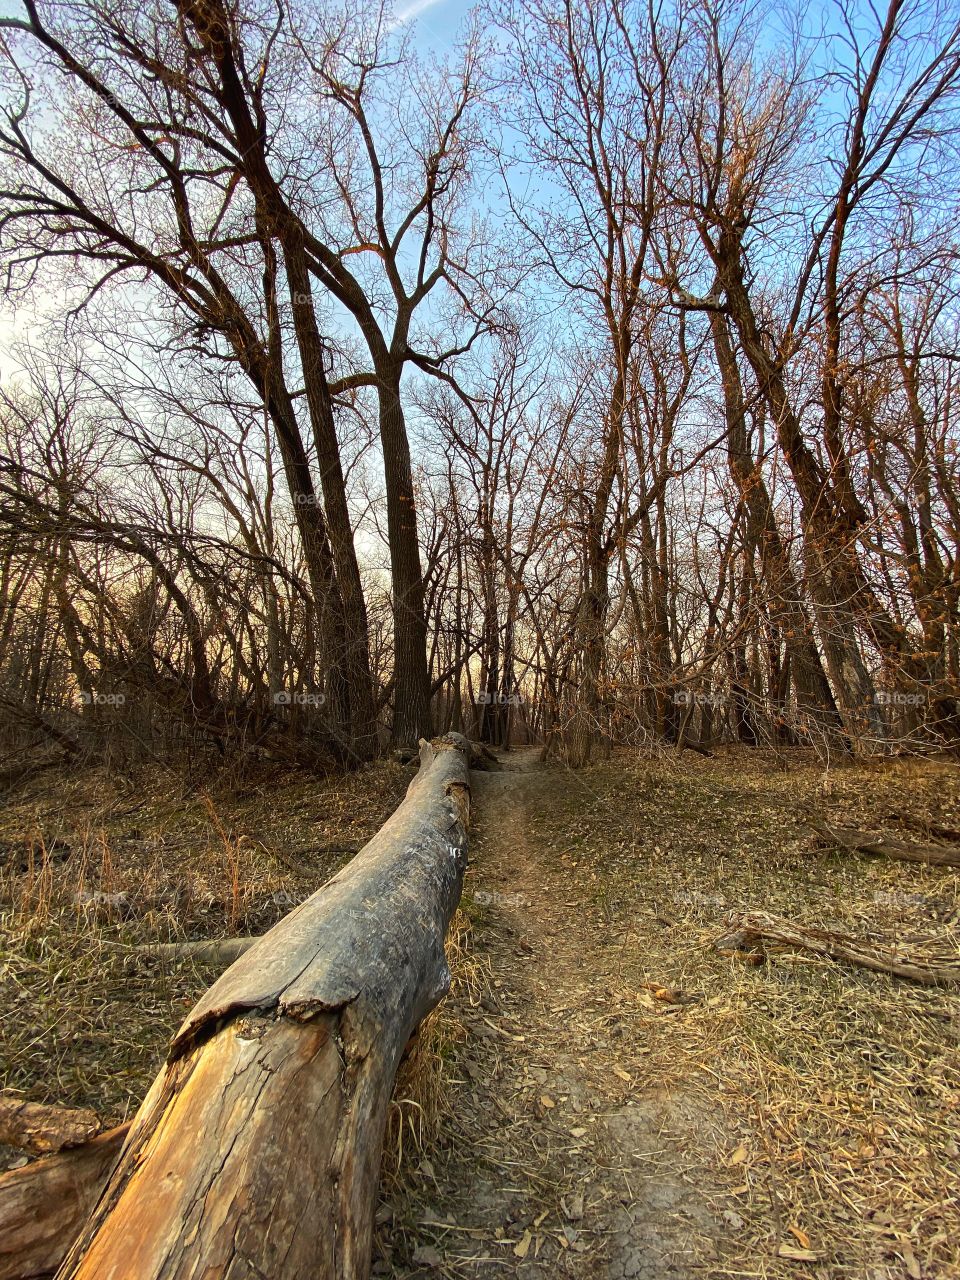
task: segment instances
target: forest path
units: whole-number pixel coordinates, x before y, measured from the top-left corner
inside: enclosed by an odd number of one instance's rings
[[[534,747],[506,755],[502,772],[475,773],[471,865],[463,903],[476,922],[469,960],[486,974],[485,993],[475,1004],[462,993],[452,1001],[459,1036],[445,1082],[444,1142],[439,1157],[422,1162],[423,1179],[406,1205],[386,1204],[380,1218],[389,1238],[406,1233],[413,1265],[400,1266],[388,1251],[375,1265],[381,1275],[565,1276],[678,1280],[704,1275],[714,1252],[716,1220],[700,1189],[702,1169],[716,1162],[717,1121],[694,1096],[662,1088],[644,1072],[645,1044],[622,1011],[621,945],[611,934],[603,904],[569,872],[571,854],[550,842],[551,825],[566,802],[582,803],[582,779],[561,768],[542,765]]]

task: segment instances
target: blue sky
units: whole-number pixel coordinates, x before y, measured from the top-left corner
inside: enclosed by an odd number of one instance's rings
[[[417,45],[424,50],[449,46],[454,42],[461,22],[472,6],[469,0],[395,0],[395,20],[410,27],[414,32]]]

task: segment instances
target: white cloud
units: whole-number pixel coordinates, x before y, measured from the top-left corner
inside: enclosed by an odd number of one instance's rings
[[[397,11],[393,16],[391,26],[401,26],[411,21],[427,10],[442,2],[442,0],[411,0],[413,1]]]

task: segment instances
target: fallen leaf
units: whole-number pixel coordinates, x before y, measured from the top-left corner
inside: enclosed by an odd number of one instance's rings
[[[612,1069],[615,1075],[622,1080],[628,1083],[632,1083],[632,1078],[629,1073],[615,1065]]]
[[[811,1245],[811,1241],[809,1235],[801,1229],[790,1225],[788,1229],[798,1242],[804,1249],[810,1249]]]
[[[819,1255],[810,1249],[806,1249],[798,1248],[788,1244],[781,1244],[778,1251],[778,1256],[787,1259],[799,1261],[816,1261]]]
[[[584,1197],[583,1192],[577,1192],[570,1196],[569,1202],[562,1202],[565,1214],[570,1221],[577,1221],[583,1218],[584,1204]]]
[[[521,1239],[515,1246],[513,1251],[516,1256],[521,1259],[526,1257],[532,1241],[532,1235],[529,1230],[525,1230]]]
[[[740,1144],[730,1156],[727,1163],[729,1167],[733,1167],[746,1161],[748,1155],[748,1151],[745,1145]]]
[[[540,1096],[540,1102],[543,1107],[547,1109],[553,1109],[556,1105],[555,1101],[548,1095],[545,1094]]]

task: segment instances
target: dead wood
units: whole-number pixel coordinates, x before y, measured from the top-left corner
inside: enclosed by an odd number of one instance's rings
[[[870,856],[886,857],[895,860],[932,865],[960,867],[960,847],[946,845],[914,844],[890,839],[847,827],[835,827],[817,819],[809,819],[808,823],[818,833],[822,841]]]
[[[502,771],[504,767],[497,755],[488,747],[481,743],[471,742],[470,768],[480,771]]]
[[[398,1063],[413,1030],[447,990],[450,980],[444,952],[444,934],[461,892],[466,860],[470,743],[451,733],[433,744],[421,742],[421,766],[398,810],[349,865],[248,949],[202,998],[174,1038],[165,1070],[157,1077],[133,1124],[123,1156],[89,1221],[59,1271],[60,1277],[170,1280],[202,1274],[206,1280],[261,1276],[298,1280],[361,1280],[369,1274],[373,1217],[386,1114]]]
[[[81,1230],[115,1166],[129,1128],[124,1125],[101,1134],[85,1144],[50,1155],[0,1176],[0,1280],[32,1280],[54,1273]]]
[[[918,831],[930,839],[956,844],[960,844],[960,833],[957,829],[940,825],[931,820],[904,813],[890,813],[885,821],[899,825],[908,829]]]
[[[87,1142],[100,1132],[101,1124],[96,1114],[91,1110],[72,1109],[33,1102],[9,1093],[0,1093],[0,1142],[39,1154],[51,1153]]]
[[[72,753],[62,748],[57,748],[42,755],[31,758],[20,758],[10,763],[0,763],[0,792],[8,790],[45,771],[61,767],[70,762],[73,757]]]
[[[797,948],[879,972],[931,986],[960,984],[960,958],[954,954],[935,955],[931,954],[907,955],[900,948],[826,930],[801,925],[761,912],[732,915],[730,931],[714,943],[715,949],[725,954],[744,953],[748,957],[770,950],[770,943],[776,948]]]
[[[164,943],[154,942],[140,945],[135,948],[133,954],[147,958],[194,959],[201,963],[215,967],[220,966],[225,967],[233,963],[243,955],[258,939],[251,936],[208,940],[192,940]]]

